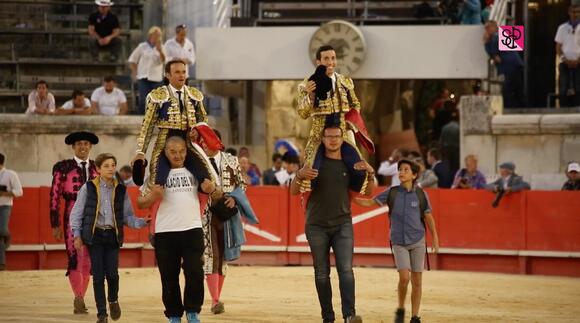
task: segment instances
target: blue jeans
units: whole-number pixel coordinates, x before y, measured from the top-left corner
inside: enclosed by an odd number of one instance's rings
[[[138,89],[139,93],[138,104],[138,113],[142,115],[144,115],[146,110],[146,99],[148,94],[153,90],[158,87],[162,86],[164,84],[161,82],[156,82],[150,81],[146,79],[139,79],[138,82]]]
[[[305,232],[310,247],[313,260],[315,276],[315,283],[321,310],[322,317],[324,321],[335,321],[335,315],[332,303],[332,291],[330,277],[330,248],[332,247],[335,257],[336,266],[338,274],[342,308],[342,313],[344,318],[355,314],[355,281],[352,268],[354,247],[353,230],[353,224],[350,222],[344,224],[332,227],[325,227],[314,225],[306,225]]]
[[[4,206],[0,206],[0,265],[5,265],[6,261],[5,252],[7,248],[10,235],[8,225],[11,212],[12,206],[6,205],[2,205]]]
[[[104,283],[106,277],[108,289],[108,302],[114,302],[118,300],[119,280],[118,270],[119,254],[119,244],[118,244],[115,230],[106,230],[96,229],[93,237],[92,244],[88,248],[91,259],[94,295],[99,317],[107,315],[107,308]]]

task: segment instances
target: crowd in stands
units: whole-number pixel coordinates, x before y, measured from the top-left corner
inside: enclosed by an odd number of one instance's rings
[[[145,114],[145,98],[151,90],[163,84],[164,68],[165,62],[176,59],[181,59],[190,67],[194,65],[196,59],[194,45],[187,37],[187,25],[181,24],[175,28],[175,36],[163,43],[161,28],[154,26],[149,29],[146,40],[140,43],[130,54],[126,62],[131,71],[132,81],[137,84],[138,94],[136,105],[137,114]],[[71,101],[58,106],[55,97],[49,90],[49,84],[42,80],[38,81],[34,90],[30,92],[28,100],[27,114],[82,114],[122,115],[130,113],[124,91],[118,88],[113,76],[104,77],[103,85],[93,91],[89,98],[86,94],[76,90],[72,90]],[[111,10],[113,2],[109,0],[96,0],[97,11],[91,14],[88,19],[89,51],[93,62],[124,62],[123,47],[123,41],[121,37],[121,28],[118,17]]]
[[[123,91],[118,88],[115,79],[111,76],[106,76],[103,80],[102,86],[95,89],[92,93],[89,99],[83,91],[79,90],[73,90],[70,99],[57,108],[54,95],[49,92],[49,85],[43,80],[37,81],[35,90],[31,91],[28,97],[28,107],[25,112],[29,114],[62,115],[76,114],[74,115],[93,115],[97,114],[110,116],[117,115],[123,115],[128,113],[127,99]]]

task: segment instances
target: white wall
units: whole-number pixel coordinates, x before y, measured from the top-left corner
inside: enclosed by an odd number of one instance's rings
[[[367,46],[367,56],[361,68],[352,76],[358,79],[478,79],[487,77],[487,57],[482,44],[483,26],[362,26],[361,30],[365,37]],[[313,72],[313,66],[308,55],[308,47],[311,36],[318,27],[238,27],[229,29],[209,28],[200,28],[196,29],[197,51],[197,78],[204,80],[247,80],[301,79]]]

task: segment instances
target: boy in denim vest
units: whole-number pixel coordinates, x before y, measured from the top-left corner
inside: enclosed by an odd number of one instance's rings
[[[74,237],[74,245],[79,251],[85,243],[88,247],[92,265],[93,286],[98,318],[97,323],[108,323],[104,282],[106,277],[108,288],[108,297],[110,313],[113,320],[118,320],[122,314],[118,301],[119,278],[118,271],[119,250],[123,243],[123,224],[133,228],[144,228],[150,220],[149,218],[139,218],[134,215],[132,205],[125,187],[115,176],[116,172],[116,158],[111,154],[105,153],[97,156],[95,162],[99,176],[83,185],[80,190],[70,216],[70,224]]]

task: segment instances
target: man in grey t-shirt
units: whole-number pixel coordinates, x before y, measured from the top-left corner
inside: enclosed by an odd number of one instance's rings
[[[365,195],[370,196],[375,185],[373,168],[364,160],[354,164],[354,169],[348,169],[343,158],[343,134],[340,127],[326,127],[324,131],[322,141],[322,162],[317,170],[306,166],[299,170],[291,184],[291,193],[295,195],[300,194],[301,180],[310,180],[312,184],[312,191],[307,203],[305,231],[313,259],[315,275],[315,282],[322,313],[323,322],[335,322],[335,315],[332,304],[332,292],[330,278],[330,248],[333,248],[339,280],[342,309],[344,322],[351,323],[362,323],[362,318],[355,313],[355,282],[352,267],[354,246],[353,231],[350,203],[350,195],[355,193],[350,188],[353,181],[360,182],[360,178],[366,176],[368,180]]]

